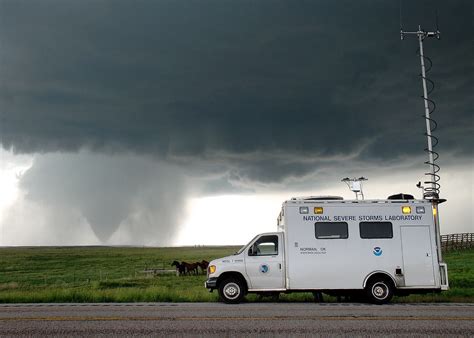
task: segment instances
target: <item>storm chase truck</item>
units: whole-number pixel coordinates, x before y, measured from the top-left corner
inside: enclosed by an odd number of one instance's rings
[[[415,36],[418,40],[423,89],[424,115],[427,143],[425,150],[428,156],[429,171],[425,172],[425,181],[416,185],[423,190],[423,199],[417,200],[410,195],[394,195],[385,200],[364,200],[361,183],[367,179],[363,177],[342,179],[356,195],[356,200],[344,200],[338,197],[319,197],[293,198],[283,203],[277,224],[277,232],[258,235],[234,255],[210,261],[205,287],[211,290],[217,289],[221,300],[227,303],[239,303],[248,292],[277,294],[281,292],[294,292],[309,291],[319,295],[323,293],[338,295],[364,294],[373,303],[381,304],[389,302],[394,294],[403,295],[414,293],[439,292],[448,289],[447,265],[442,262],[438,205],[446,200],[440,198],[440,167],[436,162],[440,155],[434,150],[439,140],[433,133],[438,125],[431,115],[435,108],[434,101],[427,96],[434,88],[434,83],[425,76],[431,66],[431,60],[423,55],[423,42],[430,37],[440,38],[440,31],[424,31],[420,24],[417,31],[405,31],[400,28],[400,37]],[[428,61],[429,65],[427,70],[424,63]]]
[[[239,303],[247,293],[272,294],[298,292],[326,293],[332,295],[364,295],[371,303],[382,304],[389,302],[393,295],[405,295],[415,293],[438,292],[448,289],[447,265],[441,261],[441,254],[437,235],[437,204],[428,200],[402,199],[370,200],[344,200],[339,197],[302,197],[284,201],[277,222],[277,232],[259,234],[234,255],[210,261],[205,287],[211,291],[217,289],[221,300],[226,303]]]

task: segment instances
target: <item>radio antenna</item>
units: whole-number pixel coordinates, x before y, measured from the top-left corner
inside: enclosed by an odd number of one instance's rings
[[[400,0],[400,34],[401,40],[404,40],[405,35],[417,37],[419,42],[418,55],[420,56],[421,70],[421,74],[420,75],[422,79],[424,107],[425,112],[424,116],[426,123],[427,148],[424,149],[428,154],[428,160],[425,164],[429,165],[430,171],[425,174],[428,178],[423,189],[423,198],[428,199],[439,199],[440,184],[438,183],[440,179],[438,173],[440,169],[439,165],[435,163],[439,156],[440,155],[432,149],[438,144],[438,138],[432,134],[438,125],[435,120],[431,118],[431,115],[434,111],[436,106],[433,100],[429,99],[428,95],[434,90],[434,85],[433,81],[426,77],[426,73],[431,69],[432,63],[430,59],[424,55],[423,43],[426,38],[434,37],[440,40],[440,33],[438,25],[438,16],[436,11],[436,31],[424,31],[419,24],[417,31],[404,31],[402,27],[401,2]],[[425,61],[428,61],[428,67],[425,66]],[[431,87],[428,90],[427,81]]]

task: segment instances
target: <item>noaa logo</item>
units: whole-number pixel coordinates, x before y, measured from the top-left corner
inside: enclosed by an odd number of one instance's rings
[[[269,266],[265,264],[263,264],[259,267],[259,271],[262,273],[267,273],[269,270]]]
[[[382,250],[380,247],[374,247],[373,252],[374,255],[377,256],[381,256],[383,251]]]

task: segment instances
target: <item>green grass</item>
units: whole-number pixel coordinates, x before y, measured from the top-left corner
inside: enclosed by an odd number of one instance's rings
[[[155,276],[143,273],[144,269],[157,268],[174,270],[170,264],[174,260],[193,262],[204,259],[209,260],[236,252],[237,247],[199,247],[161,248],[111,247],[22,247],[20,248],[0,248],[0,302],[120,302],[153,301],[181,302],[192,301],[216,301],[217,294],[210,294],[203,286],[206,279],[205,275],[178,277],[174,274],[162,274]]]
[[[174,260],[182,260],[190,262],[199,261],[203,259],[210,260],[236,252],[237,247],[206,247],[154,248],[116,247],[23,247],[19,248],[0,248],[0,303],[21,302],[193,302],[217,301],[217,292],[210,293],[203,287],[205,275],[178,277],[171,273],[154,276],[143,273],[146,268],[155,268],[174,269],[169,264]],[[441,294],[431,295],[418,295],[396,298],[396,302],[474,302],[474,249],[445,254],[445,259],[447,263],[451,289]],[[297,302],[312,301],[312,295],[308,293],[282,295],[279,301]],[[255,295],[248,295],[248,301],[268,301]],[[331,302],[335,298],[328,298]]]

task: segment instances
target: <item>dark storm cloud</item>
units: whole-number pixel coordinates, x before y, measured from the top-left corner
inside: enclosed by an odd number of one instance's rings
[[[84,147],[99,152],[133,152],[187,163],[211,161],[209,172],[227,172],[230,180],[247,178],[266,183],[307,174],[329,157],[364,161],[386,161],[419,152],[424,148],[421,92],[419,61],[415,53],[417,42],[413,37],[399,42],[398,1],[345,1],[331,2],[299,1],[42,1],[5,1],[1,1],[0,140],[5,149],[12,147],[18,152],[76,151]],[[438,134],[444,150],[471,156],[472,152],[468,134],[472,135],[474,52],[472,35],[473,9],[472,1],[452,1],[438,4],[443,40],[428,40],[424,51],[433,58],[435,65],[431,74],[438,87],[432,97],[438,101],[437,119],[441,126]],[[414,30],[420,22],[428,29],[434,28],[433,2],[404,3],[405,29]]]

